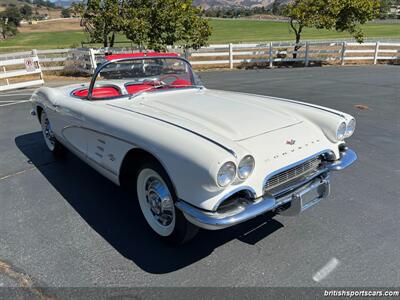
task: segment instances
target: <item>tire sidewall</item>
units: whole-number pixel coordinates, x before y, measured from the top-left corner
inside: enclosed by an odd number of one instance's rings
[[[50,124],[50,121],[45,111],[44,110],[41,114],[41,120],[40,120],[43,137],[46,145],[49,151],[54,152],[56,151],[56,142],[54,139],[53,143],[50,142],[46,136],[45,129],[46,131],[46,123],[45,125],[46,119],[49,124]]]
[[[152,230],[160,239],[169,244],[174,245],[180,245],[187,242],[193,238],[197,233],[199,228],[187,221],[187,220],[181,211],[174,206],[175,214],[175,225],[172,232],[167,236],[162,236],[152,229]],[[136,176],[136,180],[142,170],[147,169],[151,169],[157,173],[163,180],[166,184],[172,197],[175,206],[177,200],[177,196],[173,185],[167,173],[164,169],[159,163],[155,161],[151,161],[143,164],[138,170]],[[136,187],[136,196],[139,197],[138,192]],[[143,216],[150,228],[151,228],[144,215]]]
[[[172,234],[175,227],[176,217],[176,210],[173,204],[173,207],[172,205],[173,217],[172,221],[169,225],[165,226],[162,225],[155,219],[148,206],[146,196],[146,185],[147,181],[151,178],[155,178],[160,181],[163,185],[167,187],[173,202],[175,203],[174,199],[169,186],[165,181],[162,175],[152,168],[142,168],[138,173],[136,187],[137,195],[139,202],[140,207],[145,218],[147,222],[154,231],[161,236],[166,237]]]
[[[50,152],[52,152],[53,156],[58,159],[61,160],[65,159],[66,154],[67,152],[65,147],[59,142],[55,136],[54,137],[53,135],[53,142],[50,147],[50,144],[49,146],[50,141],[46,138],[44,128],[44,123],[46,119],[47,119],[51,127],[51,123],[49,118],[46,112],[43,110],[41,113],[40,118],[40,122],[42,130],[43,137],[47,148]],[[54,136],[54,132],[53,130],[53,133]]]

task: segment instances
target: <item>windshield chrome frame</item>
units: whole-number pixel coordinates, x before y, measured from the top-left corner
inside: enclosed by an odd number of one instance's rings
[[[89,86],[87,100],[97,100],[92,97],[93,88],[95,87],[96,80],[100,72],[106,67],[111,64],[123,61],[131,61],[135,60],[152,59],[176,59],[180,60],[184,62],[189,66],[190,76],[192,81],[194,82],[195,78],[192,66],[188,60],[184,58],[177,56],[159,56],[155,57],[149,56],[141,56],[143,57],[122,58],[104,62],[97,67],[91,79],[90,85]],[[123,96],[127,96],[131,97],[135,95],[133,94],[128,94],[126,95],[121,95]],[[105,99],[100,99],[103,100],[107,100]]]

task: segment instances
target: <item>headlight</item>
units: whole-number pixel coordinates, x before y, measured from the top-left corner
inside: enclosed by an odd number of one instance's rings
[[[255,167],[255,163],[254,159],[251,155],[247,155],[241,160],[238,166],[238,177],[243,180],[249,177],[253,171],[254,167]]]
[[[345,136],[346,138],[351,136],[354,132],[355,131],[356,123],[355,119],[353,119],[355,118],[351,119],[347,125],[346,132],[345,131]]]
[[[342,122],[338,127],[336,133],[336,139],[340,141],[343,140],[344,137],[346,132],[346,127],[347,127],[345,122]]]
[[[236,175],[236,165],[232,162],[225,162],[219,170],[217,176],[217,182],[219,186],[224,187],[230,184],[234,179]]]

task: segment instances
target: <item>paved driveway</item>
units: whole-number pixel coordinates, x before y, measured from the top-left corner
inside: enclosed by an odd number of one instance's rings
[[[54,286],[398,286],[400,281],[400,95],[400,68],[395,66],[378,66],[374,67],[335,67],[219,72],[205,72],[200,75],[208,87],[277,96],[303,100],[339,109],[354,115],[358,122],[357,131],[349,145],[357,151],[359,159],[356,165],[333,177],[332,197],[297,218],[263,216],[234,228],[216,232],[202,231],[194,242],[180,248],[171,248],[154,239],[138,212],[133,199],[128,198],[120,189],[71,154],[62,162],[55,162],[46,150],[37,122],[29,116],[29,103],[16,103],[28,99],[30,91],[18,91],[0,95],[0,286],[21,285],[21,276],[27,276],[38,285]],[[324,267],[333,269],[327,277],[320,276]]]

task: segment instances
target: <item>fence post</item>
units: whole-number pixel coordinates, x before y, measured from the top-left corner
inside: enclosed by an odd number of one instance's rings
[[[3,72],[5,77],[7,74],[7,71],[5,66],[2,66]],[[7,78],[5,78],[6,84],[7,85],[9,85],[9,79]]]
[[[347,43],[345,41],[342,43],[341,56],[341,64],[342,66],[345,65],[345,56]]]
[[[184,56],[186,60],[189,60],[190,54],[190,49],[185,47],[184,50]]]
[[[95,69],[96,71],[97,65],[97,64],[94,51],[91,47],[89,50],[90,61],[92,70],[91,70],[94,74]]]
[[[233,46],[231,42],[229,45],[229,65],[230,69],[233,69]]]
[[[36,49],[33,49],[32,52],[32,57],[35,57],[33,58],[37,57],[37,65],[40,70],[40,72],[39,76],[42,81],[43,79],[43,75],[39,59],[38,54]]]
[[[272,68],[273,68],[273,44],[274,43],[270,42],[269,47],[269,67]]]
[[[306,45],[305,56],[305,67],[308,67],[309,65],[309,43],[310,42],[306,41]]]
[[[376,65],[378,61],[379,49],[380,44],[378,40],[376,43],[374,57],[374,65]]]

